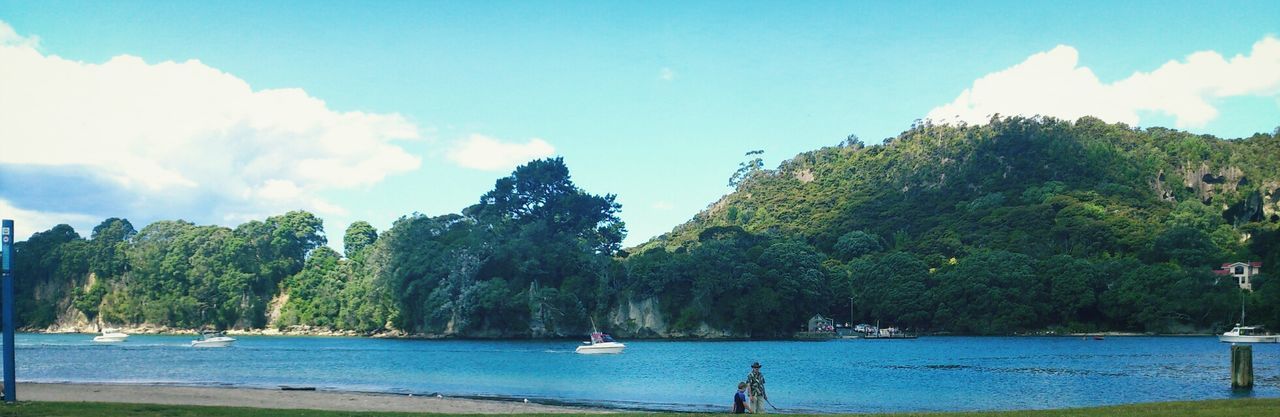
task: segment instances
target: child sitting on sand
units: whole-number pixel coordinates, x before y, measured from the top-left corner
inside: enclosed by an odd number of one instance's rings
[[[747,396],[745,392],[747,386],[747,382],[740,382],[738,385],[738,391],[734,394],[733,413],[737,414],[750,413],[755,413],[750,408],[747,401]]]

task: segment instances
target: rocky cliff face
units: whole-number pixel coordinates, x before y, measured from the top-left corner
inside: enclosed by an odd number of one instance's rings
[[[1273,181],[1262,184],[1263,195],[1262,196],[1263,207],[1262,209],[1265,217],[1271,221],[1280,221],[1280,182]]]
[[[713,328],[704,323],[696,329],[688,331],[680,331],[671,329],[664,319],[659,308],[659,301],[654,297],[641,300],[626,300],[610,313],[609,319],[614,333],[620,336],[636,338],[745,338],[750,336],[743,334],[737,334],[729,330]]]
[[[52,282],[47,282],[36,287],[35,296],[38,301],[54,304],[56,313],[56,318],[53,324],[44,329],[29,329],[56,333],[79,332],[94,332],[98,331],[97,325],[89,321],[87,317],[73,306],[70,294],[77,285],[82,290],[87,291],[96,281],[96,276],[91,273],[84,280],[60,283]]]
[[[1206,163],[1202,163],[1197,167],[1188,167],[1181,170],[1183,185],[1205,204],[1212,204],[1215,196],[1244,193],[1234,205],[1224,205],[1220,207],[1224,212],[1224,217],[1230,222],[1237,225],[1248,222],[1273,221],[1280,221],[1280,181],[1263,181],[1255,191],[1249,191],[1252,181],[1239,167],[1229,166],[1213,169]],[[1165,201],[1177,201],[1172,197],[1173,193],[1163,185],[1164,174],[1162,170],[1153,190]]]

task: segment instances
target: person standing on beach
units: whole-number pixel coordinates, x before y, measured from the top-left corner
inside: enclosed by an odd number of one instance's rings
[[[762,414],[766,413],[765,406],[767,399],[767,395],[765,389],[765,379],[760,371],[761,366],[759,362],[752,363],[752,370],[747,377],[748,391],[751,402],[751,408],[753,413],[758,413]]]

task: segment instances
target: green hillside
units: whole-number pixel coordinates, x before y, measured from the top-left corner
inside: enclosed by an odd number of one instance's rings
[[[1009,117],[981,126],[918,125],[882,145],[864,146],[856,140],[794,156],[774,170],[754,169],[749,161],[737,189],[683,225],[635,249],[629,264],[646,264],[645,258],[698,257],[708,250],[708,237],[749,235],[810,245],[826,259],[833,305],[818,308],[846,321],[852,296],[857,321],[877,320],[939,331],[1001,333],[1064,327],[1083,330],[1173,331],[1202,330],[1238,319],[1239,299],[1235,285],[1210,274],[1210,268],[1225,261],[1264,260],[1264,272],[1277,266],[1277,226],[1280,222],[1280,132],[1231,141],[1160,128],[1137,129],[1087,118],[1074,122]],[[1252,317],[1280,326],[1280,301],[1275,286],[1261,282],[1251,300]]]

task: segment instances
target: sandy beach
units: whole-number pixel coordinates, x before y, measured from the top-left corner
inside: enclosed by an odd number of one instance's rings
[[[481,400],[460,398],[412,396],[403,395],[321,391],[292,391],[244,388],[193,387],[138,385],[19,383],[18,398],[23,401],[142,403],[154,404],[225,406],[285,409],[316,409],[327,410],[487,414],[608,412],[597,409],[506,401]]]

